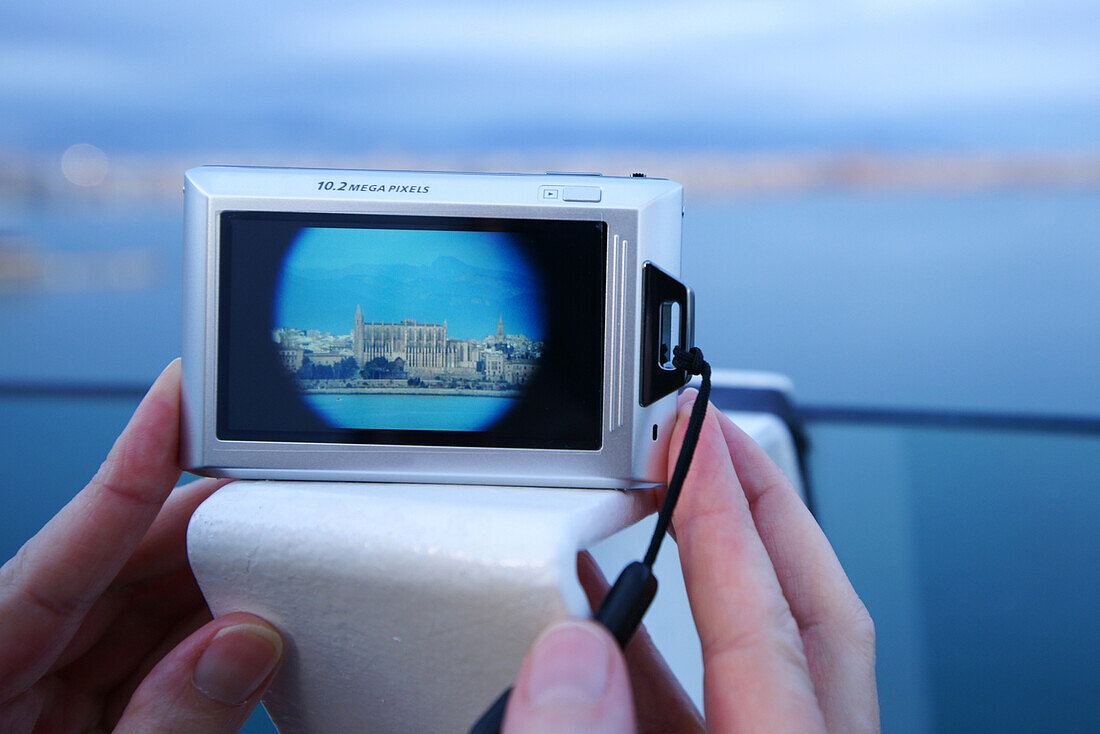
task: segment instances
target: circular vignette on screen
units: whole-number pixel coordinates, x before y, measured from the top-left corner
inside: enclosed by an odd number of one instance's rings
[[[272,339],[277,343],[282,364],[295,379],[302,401],[331,427],[345,429],[487,431],[517,405],[539,368],[547,327],[542,279],[523,250],[522,238],[513,233],[493,231],[335,227],[301,227],[282,264],[275,296]]]

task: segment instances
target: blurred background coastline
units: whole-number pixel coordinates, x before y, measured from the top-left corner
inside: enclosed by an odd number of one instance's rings
[[[1067,188],[1100,187],[1100,151],[954,153],[868,153],[837,151],[806,152],[698,151],[535,151],[527,150],[418,154],[383,151],[338,155],[220,152],[202,155],[166,156],[123,154],[111,157],[87,143],[74,155],[81,158],[67,175],[56,154],[34,154],[0,149],[0,198],[32,206],[48,202],[72,203],[90,201],[105,205],[157,204],[179,200],[181,172],[204,163],[388,170],[512,172],[591,171],[626,176],[638,168],[682,183],[691,197],[706,198],[774,193],[783,194],[820,190],[889,191],[964,191],[1035,187]]]

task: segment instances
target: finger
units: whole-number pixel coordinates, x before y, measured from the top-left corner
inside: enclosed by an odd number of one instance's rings
[[[824,727],[798,630],[766,551],[758,535],[712,406],[708,406],[697,446],[673,518],[686,587],[702,647],[704,663],[704,694],[707,725],[717,731],[822,731]],[[679,410],[670,445],[670,458],[678,454],[693,404],[686,402]]]
[[[99,719],[102,704],[99,698],[67,683],[56,676],[47,676],[16,697],[0,705],[0,730],[7,732],[80,732],[94,731],[94,725]]]
[[[76,633],[50,670],[65,667],[88,652],[93,646],[104,647],[98,641],[111,628],[131,629],[135,625],[148,626],[147,622],[165,618],[171,623],[193,612],[201,601],[201,595],[190,571],[186,553],[186,532],[188,520],[198,505],[230,480],[203,479],[174,489],[136,551],[113,582],[88,611]],[[146,609],[142,604],[133,609],[135,596],[162,600],[163,611]],[[129,647],[136,647],[136,641],[127,633],[122,636]],[[151,596],[145,589],[153,583],[159,596]],[[131,619],[119,621],[118,615],[127,609]],[[174,577],[178,582],[161,583],[161,577]]]
[[[142,582],[154,576],[172,572],[188,565],[186,545],[186,536],[188,524],[197,507],[219,489],[233,480],[204,478],[175,488],[168,497],[145,536],[117,577],[115,584],[124,585]]]
[[[874,670],[874,626],[823,532],[790,482],[761,447],[735,425],[727,416],[717,413],[723,436],[749,503],[755,525],[771,559],[784,595],[799,626],[815,689],[830,731],[857,732],[878,731],[879,718]]]
[[[141,663],[178,625],[207,607],[189,569],[181,569],[175,573],[161,578],[134,592],[120,612],[99,631],[99,635],[85,651],[70,662],[54,666],[60,676],[88,691],[102,694],[113,689],[132,674]],[[98,611],[94,608],[74,640],[74,645],[85,633],[85,628]],[[68,649],[62,660],[69,654]]]
[[[502,734],[630,734],[636,731],[635,719],[628,676],[624,660],[613,637],[601,626],[591,621],[567,620],[549,627],[534,643],[524,660],[505,714]]]
[[[237,732],[255,707],[274,675],[282,656],[283,644],[278,632],[268,623],[253,615],[235,613],[209,623],[180,643],[156,665],[134,693],[115,729],[116,734],[157,731],[182,731],[210,734],[217,732]]]
[[[695,388],[685,388],[677,397],[677,412],[686,405],[692,405],[698,392]],[[679,445],[674,453],[670,450],[669,456],[661,458],[665,462],[664,467],[661,473],[670,477],[673,470],[679,453]],[[659,497],[654,501],[658,509],[664,498],[664,488],[659,488]],[[674,525],[670,524],[667,531],[672,538],[676,541],[676,531]]]
[[[162,639],[131,672],[128,678],[115,687],[108,696],[103,709],[102,724],[108,730],[114,729],[138,687],[156,666],[183,641],[212,621],[212,615],[205,605],[181,622]]]
[[[695,388],[685,388],[677,397],[677,408],[678,412],[684,405],[689,405],[693,404],[699,391]]]
[[[109,585],[142,538],[178,478],[179,364],[177,359],[158,377],[92,481],[70,502],[0,570],[0,648],[7,653],[0,661],[0,701],[24,690],[51,665],[70,640],[88,609]]]
[[[686,734],[690,732],[703,732],[704,724],[701,715],[643,626],[639,627],[624,651],[639,727],[644,732]],[[611,587],[602,571],[589,552],[583,551],[578,556],[578,577],[593,610],[597,609]]]

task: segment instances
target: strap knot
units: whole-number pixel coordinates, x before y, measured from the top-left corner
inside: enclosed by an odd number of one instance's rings
[[[679,346],[675,346],[673,352],[673,365],[678,368],[683,370],[692,375],[701,375],[706,364],[702,351],[697,347],[692,347],[688,351]]]

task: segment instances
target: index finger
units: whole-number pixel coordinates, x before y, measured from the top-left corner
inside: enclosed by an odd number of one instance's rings
[[[759,536],[723,436],[713,406],[708,406],[696,450],[672,519],[689,600],[702,647],[704,663],[705,721],[717,731],[823,731],[824,723],[815,694],[799,632],[765,548]],[[689,402],[681,406],[670,444],[670,458],[678,454],[692,406]]]
[[[878,731],[879,717],[874,670],[874,628],[871,619],[852,586],[826,536],[785,475],[763,449],[722,413],[717,413],[721,430],[745,493],[757,530],[768,552],[784,594],[799,626],[815,687],[830,731],[859,732]]]
[[[179,477],[178,454],[180,366],[177,359],[157,378],[92,481],[34,536],[0,571],[0,648],[6,652],[0,660],[0,701],[6,700],[36,681],[63,650],[89,608],[113,580],[138,545]]]

